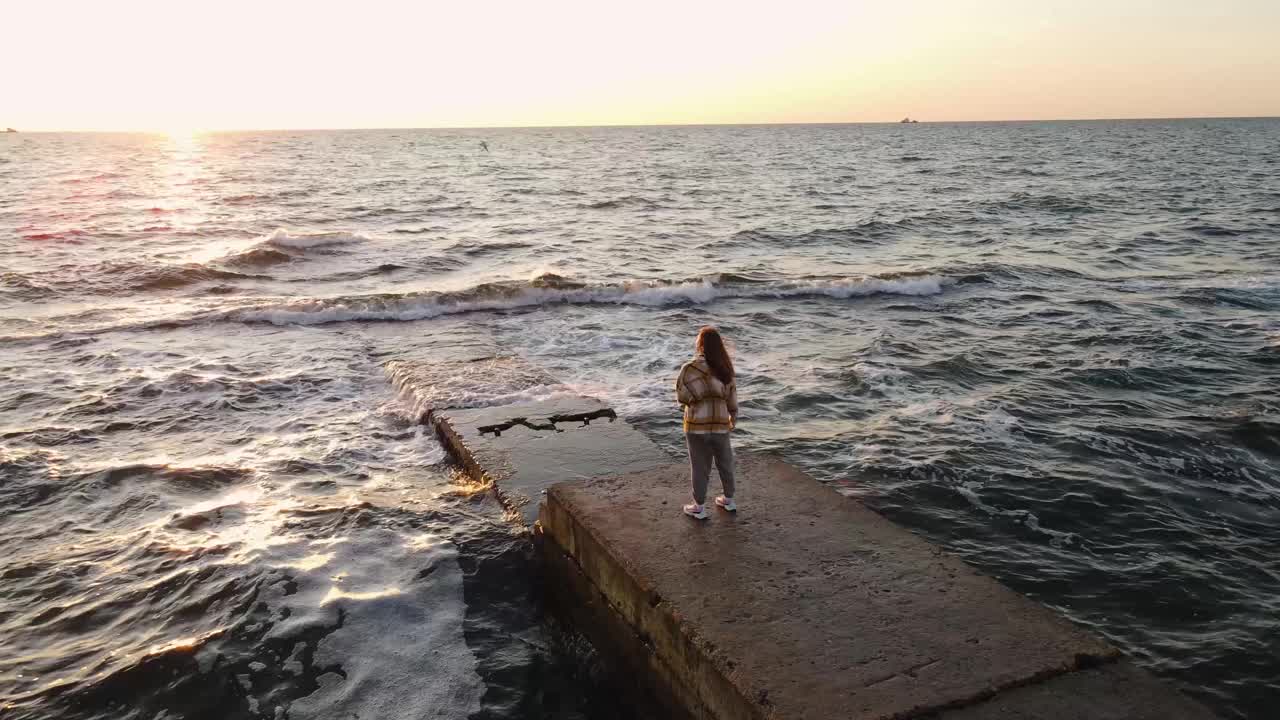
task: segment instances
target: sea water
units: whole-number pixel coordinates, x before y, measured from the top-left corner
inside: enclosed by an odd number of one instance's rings
[[[513,356],[609,404],[673,454],[682,450],[671,380],[701,324],[717,324],[734,346],[743,407],[737,447],[777,454],[1107,639],[1228,717],[1269,718],[1280,692],[1280,120],[1186,120],[1118,122],[220,133],[189,136],[25,133],[0,136],[0,713],[13,718],[593,717],[613,713],[538,616],[529,546],[496,505],[456,484],[440,447],[383,370],[387,362]],[[491,389],[480,373],[450,390],[474,405],[520,399]]]

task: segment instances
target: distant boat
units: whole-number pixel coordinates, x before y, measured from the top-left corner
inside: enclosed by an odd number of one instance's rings
[[[5,132],[8,133],[17,133],[18,131],[12,128],[6,128]]]
[[[904,117],[900,122],[900,124],[908,124],[917,123],[920,121],[912,119],[908,117]]]

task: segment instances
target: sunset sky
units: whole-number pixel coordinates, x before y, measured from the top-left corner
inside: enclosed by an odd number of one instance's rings
[[[980,0],[721,2],[692,0],[503,2],[224,0],[212,2],[141,0],[13,0],[4,7],[0,125],[26,130],[153,130],[893,121],[907,115],[925,120],[959,120],[1280,115],[1280,3],[1275,0],[1045,0]]]

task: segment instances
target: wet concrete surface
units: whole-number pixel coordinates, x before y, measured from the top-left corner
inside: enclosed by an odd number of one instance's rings
[[[527,526],[535,523],[544,491],[554,483],[630,473],[670,464],[673,459],[596,399],[570,396],[543,401],[483,408],[437,410],[430,417],[451,452],[474,478],[486,477],[494,482],[497,493],[508,507],[518,510]]]

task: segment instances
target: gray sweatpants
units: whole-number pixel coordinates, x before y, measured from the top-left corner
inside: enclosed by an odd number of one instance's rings
[[[734,459],[729,433],[686,433],[686,439],[690,460],[693,500],[699,504],[705,504],[710,472],[713,460],[718,471],[726,497],[734,497],[735,490]]]

